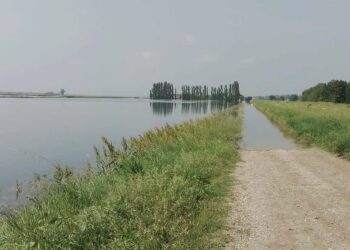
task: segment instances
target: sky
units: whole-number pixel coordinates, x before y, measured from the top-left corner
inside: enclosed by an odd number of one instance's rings
[[[350,80],[350,0],[344,0],[215,0],[102,0],[0,0],[0,91],[59,91],[62,87],[70,94],[82,94],[134,96],[147,96],[151,87],[154,82],[164,81],[173,82],[179,89],[182,84],[196,85],[203,84],[214,86],[239,81],[242,95],[259,95],[300,93],[305,89],[318,83],[336,79]]]

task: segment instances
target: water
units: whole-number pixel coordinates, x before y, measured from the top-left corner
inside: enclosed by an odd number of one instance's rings
[[[100,137],[105,136],[118,146],[122,137],[136,136],[147,130],[167,124],[174,124],[187,120],[204,116],[212,112],[220,111],[224,108],[222,104],[215,102],[155,102],[139,99],[4,99],[0,99],[0,196],[0,206],[15,203],[16,180],[24,183],[33,178],[34,173],[51,175],[54,163],[66,164],[76,167],[80,167],[88,160],[92,160],[94,156],[92,151],[94,145],[100,145]]]
[[[241,149],[252,150],[264,150],[281,148],[282,149],[292,149],[297,147],[291,140],[285,138],[281,132],[274,126],[271,123],[263,114],[258,111],[252,105],[246,104],[244,106],[244,116],[243,137],[241,145]]]

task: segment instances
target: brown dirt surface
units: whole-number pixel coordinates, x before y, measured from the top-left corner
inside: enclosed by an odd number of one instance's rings
[[[241,151],[242,162],[236,169],[234,173],[234,201],[229,223],[232,228],[230,235],[231,240],[226,249],[334,249],[350,249],[350,162],[318,149],[301,149],[285,150],[281,149],[253,151]]]

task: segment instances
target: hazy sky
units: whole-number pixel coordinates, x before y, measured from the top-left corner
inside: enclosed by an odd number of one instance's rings
[[[243,94],[249,95],[293,93],[299,93],[304,89],[319,82],[335,79],[350,80],[350,0],[162,0],[24,0],[0,0],[0,90],[47,91],[65,88],[68,93],[125,95],[147,95],[152,83],[165,80],[178,84],[200,84],[217,85],[238,80]]]

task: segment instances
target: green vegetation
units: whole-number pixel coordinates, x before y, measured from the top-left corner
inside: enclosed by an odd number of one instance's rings
[[[317,145],[324,149],[350,159],[350,105],[340,104],[308,102],[280,102],[258,101],[254,105],[269,117],[272,121],[280,126],[285,132],[290,134],[300,141],[301,143]]]
[[[250,103],[252,99],[252,97],[250,96],[245,97],[244,99],[246,103]]]
[[[73,175],[72,171],[66,168],[58,167],[54,176],[54,183],[50,185],[41,197],[32,199],[28,206],[0,220],[0,249],[172,249],[212,249],[224,245],[224,233],[232,180],[229,175],[238,159],[237,145],[240,135],[241,122],[237,115],[238,105],[203,119],[151,131],[145,133],[137,139],[123,140],[120,150],[116,149],[108,140],[104,139],[104,148],[100,151],[96,149],[98,171],[92,171],[90,167],[84,175]]]
[[[290,101],[298,101],[299,97],[298,99],[298,95],[294,94],[290,95],[289,96],[287,99]]]
[[[214,100],[219,100],[231,103],[235,103],[235,104],[239,103],[241,95],[240,94],[239,88],[239,84],[236,80],[233,84],[225,85],[223,86],[222,84],[221,86],[217,88],[213,87],[211,89],[211,99]]]
[[[185,100],[208,100],[209,98],[208,87],[206,86],[191,86],[185,85],[183,86],[182,87],[182,99]]]
[[[281,101],[297,101],[299,100],[299,96],[296,94],[291,94],[287,95],[276,95],[260,96],[255,96],[254,99],[262,100],[266,100]]]
[[[152,88],[150,92],[150,99],[166,99],[170,100],[172,99],[193,100],[214,100],[226,102],[232,104],[238,104],[242,98],[239,88],[239,84],[236,80],[233,84],[223,85],[218,86],[220,87],[211,87],[211,92],[209,96],[209,88],[205,85],[203,86],[199,85],[195,86],[183,85],[181,88],[181,95],[176,94],[176,88],[174,88],[172,84],[165,82],[155,83]]]
[[[305,101],[321,101],[325,102],[346,103],[350,103],[350,81],[348,84],[346,81],[338,80],[333,80],[327,83],[321,83],[313,87],[306,90],[302,93],[302,100]]]
[[[297,101],[298,99],[298,95],[294,94],[290,95],[270,95],[266,98],[264,99],[279,101],[286,101],[284,100],[293,101]]]
[[[160,82],[158,83],[154,83],[152,88],[150,92],[150,99],[169,99],[167,100],[175,99],[176,97],[176,90],[173,86],[173,84],[166,82]]]
[[[209,100],[207,99],[222,101],[236,104],[239,103],[240,97],[239,84],[236,80],[233,84],[225,85],[221,85],[218,87],[211,87],[211,93],[209,96],[209,88],[206,86],[190,86],[186,85],[182,86],[182,99],[185,100]]]

